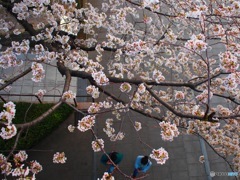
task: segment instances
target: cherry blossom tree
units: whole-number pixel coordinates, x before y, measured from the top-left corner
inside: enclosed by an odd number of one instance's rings
[[[60,100],[50,109],[41,116],[31,122],[20,124],[14,124],[15,112],[17,108],[13,102],[4,103],[4,110],[0,113],[1,125],[0,137],[4,139],[16,138],[15,149],[18,140],[24,130],[40,122],[63,103],[76,97],[76,92],[69,91],[71,77],[76,77],[88,80],[90,84],[85,91],[96,100],[89,108],[84,118],[79,120],[77,127],[70,125],[68,130],[92,131],[96,141],[91,142],[94,151],[104,151],[104,139],[98,138],[93,129],[96,117],[109,111],[120,121],[123,114],[133,111],[159,122],[162,140],[171,141],[181,133],[185,133],[201,137],[217,154],[225,160],[233,171],[240,172],[239,122],[240,118],[240,73],[239,69],[240,55],[240,0],[198,0],[194,1],[186,0],[103,0],[101,8],[94,7],[89,3],[82,8],[73,0],[0,0],[1,10],[7,15],[0,18],[0,47],[0,66],[5,69],[22,66],[23,62],[17,57],[23,54],[30,65],[29,68],[9,79],[7,77],[0,80],[0,90],[7,88],[20,78],[31,72],[33,82],[41,82],[43,78],[47,78],[43,65],[54,65],[65,78],[65,83]],[[13,155],[13,150],[7,157],[1,154],[0,159],[1,173],[8,175],[34,178],[36,174],[42,170],[42,166],[38,162],[32,161],[29,166],[24,164],[28,156],[24,150]],[[114,120],[106,117],[106,125],[103,130],[112,141],[123,140],[124,132],[116,132],[113,126]],[[160,164],[164,164],[168,158],[168,152],[162,147],[153,148],[150,157]],[[66,163],[66,158],[64,152],[56,152],[53,158],[53,163]],[[142,130],[141,122],[134,121],[133,126],[137,132]],[[36,95],[42,98],[46,92],[40,89]],[[105,173],[102,179],[115,179],[110,175]],[[95,58],[89,59],[90,52],[96,52]],[[35,59],[29,59],[28,54],[35,54]],[[107,98],[103,100],[98,100],[103,93]],[[14,159],[13,163],[8,161],[12,155]],[[70,104],[72,108],[81,113],[82,112]],[[114,85],[114,91],[107,90]],[[81,34],[85,34],[86,38],[82,38]],[[99,37],[101,32],[104,39]],[[35,18],[38,22],[32,22]],[[205,158],[200,156],[201,161]],[[120,169],[115,167],[122,173]]]

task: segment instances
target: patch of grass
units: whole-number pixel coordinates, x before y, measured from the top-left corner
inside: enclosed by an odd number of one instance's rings
[[[47,136],[55,129],[65,120],[66,120],[73,111],[74,110],[67,105],[63,103],[59,108],[41,122],[34,126],[29,128],[23,132],[20,139],[18,144],[17,149],[28,149],[34,146],[35,145]],[[18,124],[26,122],[29,122],[40,116],[54,105],[52,104],[33,104],[22,102],[18,102],[20,103],[15,103],[16,105],[16,114],[14,120],[13,118],[13,123]],[[4,140],[0,137],[0,152],[4,153],[5,152],[11,150],[12,147],[15,141],[15,138],[13,138],[8,140]],[[1,102],[0,107],[0,111],[4,110],[2,109],[3,104]]]

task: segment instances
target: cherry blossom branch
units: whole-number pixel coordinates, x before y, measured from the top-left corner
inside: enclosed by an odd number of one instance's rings
[[[56,110],[63,102],[61,99],[58,103],[57,103],[47,111],[37,118],[30,122],[22,124],[15,124],[17,128],[22,128],[24,129],[35,125],[40,122],[45,118]]]
[[[210,78],[205,78],[201,80],[200,80],[197,82],[193,83],[193,88],[190,88],[197,92],[204,92],[202,91],[197,89],[196,87],[201,85],[209,81],[207,80],[211,80],[210,81],[215,78],[221,75],[227,74],[231,74],[227,72],[222,72],[222,71],[214,75],[210,76],[208,77]],[[231,100],[233,102],[238,105],[240,105],[240,102],[237,102],[234,97],[222,95],[221,94],[213,93],[214,96],[216,96]],[[194,80],[193,78],[192,80]],[[189,81],[191,81],[190,79]]]
[[[95,83],[94,82],[90,82],[97,87],[98,87],[101,92],[115,100],[115,101],[120,102],[124,104],[128,104],[128,103],[118,98],[111,93],[110,93],[105,90],[103,90],[103,88]],[[143,111],[136,109],[135,109],[131,107],[129,107],[129,109],[134,111],[147,117],[149,117],[155,119],[159,121],[163,121],[163,118],[161,118],[154,116],[150,114],[144,113]]]
[[[119,83],[127,82],[133,84],[138,85],[142,83],[146,83],[148,85],[166,86],[172,86],[179,87],[186,86],[184,87],[194,88],[194,85],[192,83],[188,82],[189,83],[173,82],[162,82],[158,83],[154,81],[150,81],[138,80],[121,78],[109,77],[108,75],[107,79],[108,78],[110,82]],[[78,71],[70,70],[70,73],[72,77],[80,77],[84,79],[88,79],[89,81],[93,81],[93,79],[92,75],[83,71]],[[62,75],[66,68],[63,63],[58,63],[57,66],[60,73],[61,73]]]
[[[195,119],[203,120],[205,119],[201,116],[197,116],[188,114],[184,114],[180,112],[175,110],[171,105],[166,102],[165,102],[158,97],[146,84],[146,91],[147,89],[149,93],[161,104],[174,114],[180,117]]]
[[[63,90],[62,94],[63,93],[69,90],[71,81],[71,75],[68,69],[67,68],[64,74],[66,78],[65,77],[65,82]]]
[[[203,136],[198,133],[193,133],[202,139],[215,153],[225,161],[233,172],[234,172],[234,168],[233,170],[232,166],[226,158],[226,157],[223,156],[215,150],[213,146],[211,145],[210,144]]]
[[[18,19],[16,14],[12,12],[13,5],[12,4],[8,6],[4,4],[3,5],[2,3],[3,7],[5,7],[9,14],[11,14],[19,24],[23,26],[26,32],[27,32],[32,36],[36,36],[39,32],[33,28],[33,26],[25,20],[20,20]],[[42,40],[38,41],[39,44],[42,44],[49,49],[53,50],[53,48],[50,43],[47,43]]]
[[[109,110],[106,110],[94,113],[87,113],[90,115],[96,115],[103,114],[115,111],[123,110],[130,109],[127,107],[123,107],[125,108],[115,108],[117,109],[113,108]]]
[[[211,148],[214,152],[215,153],[226,162],[232,171],[234,171],[231,164],[229,162],[226,158],[226,157],[223,156],[215,150],[213,146],[201,135],[197,132],[193,132],[192,136],[193,135],[198,136],[200,138]],[[176,126],[179,128],[187,130],[187,127],[181,126]]]
[[[194,87],[200,84],[195,84],[188,82],[189,83],[170,82],[165,82],[157,83],[153,81],[148,81],[144,82],[143,80],[121,79],[112,77],[108,77],[109,81],[117,83],[121,83],[126,82],[131,83],[137,85],[144,83],[147,85],[169,86],[173,86],[180,87],[184,86],[189,87],[194,90],[196,91],[200,91],[198,90]],[[148,88],[147,88],[155,99],[156,99],[168,109],[176,115],[180,117],[190,118],[202,120],[205,120],[204,117],[191,115],[189,114],[184,114],[177,111],[169,104],[163,101],[152,91]],[[87,79],[100,89],[102,88],[96,84],[93,79],[91,75],[91,74],[81,71],[77,71],[69,70],[71,76],[76,77],[80,77],[84,79]],[[66,69],[66,68],[63,63],[60,63],[58,62],[57,66],[60,73],[63,75]],[[149,117],[151,117],[151,115],[148,115],[145,113],[136,109],[130,108],[131,109],[144,115],[146,115]],[[109,93],[106,93],[103,91],[101,91],[108,95],[115,98],[118,102],[120,100]],[[208,80],[206,79],[203,81],[205,82]],[[122,101],[120,102],[127,103],[123,101]],[[222,95],[217,95],[220,96]]]
[[[2,36],[0,36],[1,40],[0,38],[0,44],[2,44],[4,46],[11,46],[12,41],[17,41],[19,42],[25,39],[28,39],[31,43],[31,44],[33,43],[31,39],[31,37],[28,33],[24,32],[25,33],[21,33],[21,37],[20,35],[17,35],[11,34],[10,37],[6,38]],[[36,45],[36,42],[35,43]]]
[[[139,141],[140,141],[140,143],[144,144],[146,146],[151,149],[155,149],[154,148],[150,146],[150,145],[143,141],[138,132],[137,130],[136,132],[137,136]],[[130,120],[132,124],[134,129],[135,129],[134,124],[130,117],[129,116],[129,120]]]
[[[21,129],[18,133],[16,137],[15,142],[12,148],[12,149],[8,155],[6,159],[7,162],[15,150],[17,146],[19,139],[23,131],[23,129]]]
[[[213,79],[221,75],[225,74],[229,74],[231,73],[224,72],[220,71],[222,72],[218,72],[217,74],[210,76],[209,77],[209,78],[207,78],[200,80],[197,82],[193,83],[194,85],[194,87],[196,87],[208,81],[208,79],[212,80]]]
[[[8,86],[14,82],[27,74],[32,71],[31,67],[30,67],[24,71],[20,74],[7,81],[5,84],[0,87],[0,91],[4,89],[4,88]]]
[[[86,114],[87,116],[87,114],[80,110],[76,107],[69,103],[64,103],[66,104],[76,111],[80,113],[85,116]]]
[[[16,127],[19,128],[26,129],[24,128],[30,127],[34,125],[35,125],[40,122],[46,117],[56,110],[65,100],[61,98],[56,104],[47,111],[37,118],[30,122],[21,124],[16,124]],[[67,68],[65,72],[64,70],[64,75],[66,76],[65,80],[64,89],[63,87],[63,92],[65,92],[69,89],[71,80],[71,76],[69,71]]]
[[[108,75],[108,78],[110,82],[119,83],[127,82],[133,84],[138,85],[142,83],[144,83],[148,85],[164,86],[181,87],[188,87],[193,90],[197,92],[203,92],[197,89],[196,88],[196,87],[208,81],[207,78],[198,82],[193,83],[189,82],[185,83],[186,82],[163,82],[157,83],[154,81],[149,81],[139,80],[129,79],[110,77]],[[93,81],[92,75],[83,71],[76,71],[70,70],[70,72],[71,76],[76,77],[80,77],[84,79],[88,79],[89,81]],[[63,74],[66,68],[63,63],[58,63],[57,66],[60,73]],[[213,94],[213,95],[221,97],[226,98],[237,104],[240,104],[240,103],[236,102],[235,99],[229,96],[226,96],[217,94]],[[212,79],[220,75],[221,74],[227,74],[222,72],[220,73],[219,73],[210,77],[210,79]]]
[[[143,8],[145,9],[152,12],[157,14],[160,15],[173,18],[175,17],[179,17],[178,16],[174,15],[171,15],[159,12],[155,11],[153,11],[148,7]],[[141,5],[137,3],[130,0],[125,0],[131,4],[132,4],[136,6],[141,7]]]
[[[82,50],[87,51],[95,51],[96,50],[96,46],[91,47],[87,47],[82,46],[78,47]],[[102,49],[106,51],[115,52],[117,51],[117,48],[111,48],[103,46],[101,46]]]

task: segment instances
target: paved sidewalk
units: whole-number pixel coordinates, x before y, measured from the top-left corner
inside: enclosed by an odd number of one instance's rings
[[[65,77],[64,77],[59,73],[57,68],[53,66],[47,65],[43,65],[45,71],[45,75],[46,77],[40,82],[33,82],[31,78],[32,78],[32,72],[29,73],[23,77],[19,79],[10,85],[11,89],[8,91],[4,90],[0,91],[0,95],[7,101],[12,101],[19,102],[17,101],[29,102],[33,102],[38,103],[38,99],[34,96],[23,96],[25,95],[34,95],[39,89],[43,89],[46,90],[46,96],[43,97],[42,101],[45,102],[56,102],[60,99],[64,85],[65,81]],[[0,69],[0,79],[10,79],[18,74],[19,74],[30,67],[31,67],[31,63],[26,61],[23,66],[12,68],[5,69],[1,68]],[[71,80],[70,90],[76,92],[76,90],[77,78],[73,77]],[[32,57],[32,54],[27,56]]]
[[[67,130],[67,126],[74,123],[74,115],[71,115],[61,126],[48,137],[29,151],[29,160],[33,160],[35,159],[43,165],[44,170],[36,176],[37,179],[44,180],[52,179],[63,180],[95,180],[102,177],[102,175],[107,168],[100,163],[101,152],[94,153],[91,147],[92,135],[90,131],[82,133],[77,128],[75,132],[71,133]],[[164,147],[169,153],[170,158],[165,165],[157,165],[155,161],[152,159],[153,165],[149,171],[148,170],[149,176],[144,180],[207,180],[207,176],[205,172],[204,164],[199,163],[198,158],[202,153],[201,151],[199,139],[193,136],[184,135],[174,139],[172,143],[163,142],[161,139],[159,129],[153,128],[154,124],[150,123],[143,123],[144,128],[140,132],[139,136],[150,145],[155,148]],[[136,132],[126,120],[124,125],[123,130],[126,134],[126,138],[124,140],[116,142],[112,142],[105,140],[105,147],[106,151],[118,151],[124,154],[124,157],[119,166],[123,172],[129,175],[133,172],[133,166],[136,156],[140,154],[150,154],[151,150],[147,148],[137,140]],[[54,152],[62,152],[63,150],[66,154],[67,160],[67,164],[54,164],[52,160]],[[102,131],[103,122],[101,117],[98,117],[96,128],[98,137],[107,139]],[[116,180],[121,180],[126,179],[118,172],[114,172],[114,176]],[[229,180],[234,178],[223,177],[216,180]],[[133,114],[136,119],[140,120],[141,117]]]
[[[37,145],[29,151],[29,160],[34,159],[38,161],[43,167],[43,171],[36,176],[37,179],[42,180],[48,180],[52,179],[61,180],[88,180],[92,179],[93,152],[91,146],[92,135],[91,135],[90,131],[83,133],[77,130],[71,134],[67,128],[69,124],[74,124],[74,114],[72,114],[60,127],[44,140]],[[67,163],[63,164],[54,164],[52,158],[53,160],[53,154],[57,152],[65,152],[67,159]]]

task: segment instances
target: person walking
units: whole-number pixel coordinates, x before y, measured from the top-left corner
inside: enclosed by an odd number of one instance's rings
[[[123,158],[123,154],[116,152],[110,152],[112,153],[108,153],[109,158],[110,156],[111,162],[109,159],[106,154],[103,154],[100,161],[103,162],[101,163],[107,166],[110,165],[107,171],[110,174],[114,171],[115,167],[112,163],[113,161],[115,165],[117,165],[121,162]]]
[[[137,156],[135,163],[135,168],[133,173],[132,178],[136,178],[137,174],[140,172],[146,173],[148,171],[152,164],[152,162],[150,161],[148,156],[144,156],[141,155]]]

